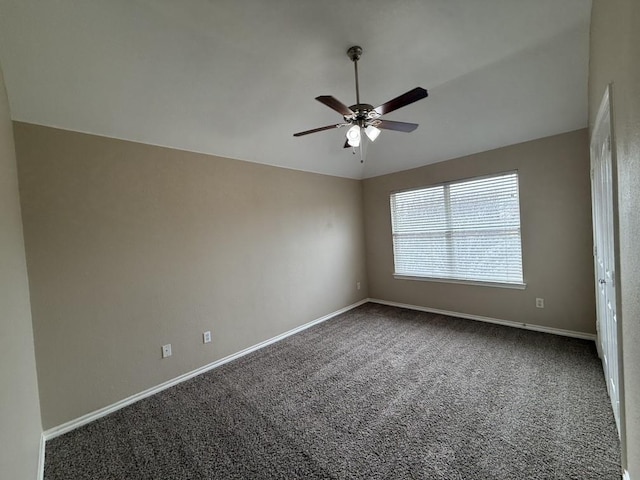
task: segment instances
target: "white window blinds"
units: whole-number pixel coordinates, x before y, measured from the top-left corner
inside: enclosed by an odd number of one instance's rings
[[[518,177],[516,172],[449,183],[436,186],[394,193],[390,197],[395,268],[395,275],[402,276],[523,285],[521,248]]]

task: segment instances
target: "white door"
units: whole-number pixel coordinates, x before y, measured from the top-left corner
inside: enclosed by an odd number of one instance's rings
[[[591,140],[592,209],[593,215],[595,271],[596,275],[598,348],[602,361],[609,394],[618,430],[620,433],[620,382],[618,328],[616,287],[615,226],[615,192],[613,164],[611,118],[609,88],[606,91],[598,113]]]

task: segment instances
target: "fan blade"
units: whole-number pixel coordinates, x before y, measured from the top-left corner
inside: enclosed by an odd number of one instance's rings
[[[294,137],[297,137],[314,133],[323,131],[342,127],[346,125],[347,124],[341,123],[340,124],[330,125],[309,130],[296,133],[293,134]]]
[[[381,105],[375,108],[375,111],[381,115],[386,114],[410,104],[428,96],[428,93],[426,89],[419,87],[413,89]]]
[[[376,123],[375,127],[382,129],[392,130],[404,132],[411,132],[415,130],[419,125],[414,123],[402,122],[386,120],[379,120],[380,123]]]
[[[328,96],[320,96],[316,97],[316,100],[324,104],[330,108],[336,111],[344,116],[352,116],[356,114],[348,107],[332,96]]]

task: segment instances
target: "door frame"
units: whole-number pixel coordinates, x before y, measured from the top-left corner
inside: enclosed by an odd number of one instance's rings
[[[623,470],[627,468],[625,397],[623,351],[623,323],[621,304],[621,289],[620,256],[618,204],[617,157],[614,121],[614,99],[613,82],[606,86],[596,117],[596,121],[590,132],[590,140],[589,144],[590,154],[590,171],[593,172],[594,162],[594,143],[605,117],[608,116],[611,157],[611,179],[613,226],[611,234],[613,239],[614,259],[615,305],[617,320],[616,324],[618,377],[619,417],[619,429],[621,452],[621,462]],[[598,297],[597,259],[595,255],[596,239],[595,222],[592,226],[594,238],[594,283],[596,287],[595,293]],[[600,333],[598,330],[598,337],[596,343],[599,355],[602,356],[600,349]],[[593,186],[593,176],[591,180]],[[596,201],[592,197],[592,202]]]

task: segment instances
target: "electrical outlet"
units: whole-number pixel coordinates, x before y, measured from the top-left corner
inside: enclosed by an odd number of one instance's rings
[[[544,299],[542,298],[536,298],[536,307],[539,308],[544,308]]]
[[[172,354],[171,344],[167,344],[162,346],[162,358],[166,358],[171,356]]]
[[[356,283],[357,290],[360,290],[361,288],[361,284],[359,281],[357,282]]]
[[[204,332],[203,333],[203,343],[210,343],[211,341],[211,333],[210,331],[206,331]]]

